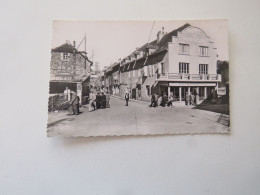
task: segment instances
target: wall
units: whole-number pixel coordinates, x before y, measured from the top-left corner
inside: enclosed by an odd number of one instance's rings
[[[79,54],[74,54],[70,53],[70,58],[66,61],[62,60],[62,54],[64,53],[58,52],[51,52],[51,68],[52,66],[51,73],[50,72],[52,78],[53,77],[57,74],[61,74],[65,73],[70,74],[74,74],[78,75],[88,73],[90,69],[90,64],[87,60],[86,63],[86,69],[85,66],[85,60],[83,56]]]
[[[177,194],[184,195],[188,194],[199,195],[242,195],[246,194],[255,195],[260,193],[260,141],[259,120],[260,112],[259,103],[260,92],[258,88],[260,67],[260,46],[259,37],[260,31],[259,20],[260,16],[258,0],[234,0],[228,1],[224,0],[212,1],[201,0],[197,1],[161,1],[159,5],[157,1],[102,1],[74,2],[66,1],[62,2],[50,0],[34,2],[26,0],[22,1],[3,1],[0,12],[2,23],[0,40],[1,58],[1,74],[0,81],[3,92],[0,97],[2,103],[0,122],[0,157],[0,194],[39,195],[75,194],[114,195],[168,195]],[[154,19],[188,19],[229,18],[230,56],[231,122],[232,135],[203,135],[106,137],[92,138],[46,138],[46,128],[48,101],[48,91],[51,33],[51,21],[56,18],[75,20],[150,20],[147,33],[147,39]]]
[[[190,74],[199,74],[199,64],[208,64],[208,73],[211,74],[216,74],[217,72],[217,66],[216,49],[214,49],[214,43],[212,43],[209,37],[207,37],[211,35],[206,35],[202,28],[200,29],[196,27],[189,27],[180,32],[179,32],[177,37],[173,37],[172,39],[172,43],[168,43],[169,53],[169,72],[172,73],[179,73],[179,62],[189,63]],[[189,54],[179,54],[179,45],[180,43],[189,45]],[[200,56],[199,46],[204,46],[208,47],[208,56]],[[196,31],[196,36],[193,35],[188,31],[192,31]]]

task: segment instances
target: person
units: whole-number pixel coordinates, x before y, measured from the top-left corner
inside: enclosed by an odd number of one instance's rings
[[[188,94],[188,92],[186,92],[185,99],[185,105],[188,106],[189,104],[189,100],[190,102],[189,98],[190,98]]]
[[[158,105],[158,98],[159,98],[157,94],[155,94],[155,105],[153,106],[157,107]]]
[[[110,108],[110,97],[109,93],[106,93],[106,107],[109,108]]]
[[[129,93],[127,92],[125,95],[126,105],[124,106],[128,106],[129,97]]]
[[[102,91],[101,96],[101,108],[104,109],[106,108],[106,96]]]
[[[161,106],[162,104],[162,97],[163,96],[159,95],[158,100],[157,102],[159,103],[157,104]]]
[[[99,91],[96,96],[96,109],[100,109],[101,105],[101,97]]]
[[[92,90],[89,98],[89,111],[92,111],[96,109],[95,103],[96,99],[96,96],[94,92]]]
[[[192,92],[190,95],[190,103],[191,105],[195,105],[195,98]]]
[[[162,97],[162,102],[161,104],[164,108],[168,100],[168,96],[167,98],[166,93],[164,93]]]
[[[151,102],[150,107],[155,107],[155,94],[153,93],[151,97]]]
[[[168,98],[167,106],[170,107],[174,106],[173,105],[173,101],[174,101],[173,95],[169,95],[171,96]]]
[[[72,91],[72,98],[71,96],[70,106],[71,104],[73,108],[73,112],[72,115],[76,115],[74,114],[78,115],[79,113],[79,98],[74,91],[73,93]]]
[[[199,93],[198,95],[197,90],[194,90],[194,95],[193,93],[194,97],[194,106],[195,104],[196,106],[198,97]]]

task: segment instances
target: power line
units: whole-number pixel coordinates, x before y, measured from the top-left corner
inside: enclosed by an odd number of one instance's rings
[[[153,23],[150,33],[147,45],[149,45],[150,40],[152,32],[154,25],[155,21],[154,19]]]

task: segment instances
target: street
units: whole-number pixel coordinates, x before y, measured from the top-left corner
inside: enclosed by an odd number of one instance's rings
[[[68,115],[68,111],[64,111],[56,113],[49,113],[48,122],[47,135],[50,137],[54,136],[73,137],[83,136],[86,137],[90,136],[123,135],[141,135],[172,134],[219,133],[228,133],[230,128],[218,120],[221,114],[207,111],[194,109],[190,106],[184,106],[162,107],[153,108],[149,107],[149,103],[143,103],[130,101],[129,106],[125,106],[125,101],[112,97],[110,102],[111,108],[97,110],[90,112],[88,110],[88,106],[84,106],[80,108],[80,115]]]

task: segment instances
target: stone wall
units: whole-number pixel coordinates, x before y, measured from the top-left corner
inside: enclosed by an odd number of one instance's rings
[[[84,57],[80,54],[70,54],[70,56],[68,60],[63,60],[63,53],[61,52],[52,52],[51,59],[51,79],[54,80],[55,80],[55,75],[60,74],[74,74],[79,75],[88,73],[90,70],[90,62],[88,61],[86,61],[86,66]]]

